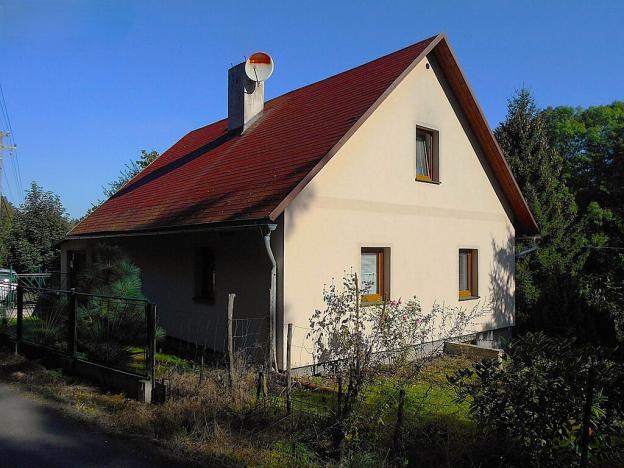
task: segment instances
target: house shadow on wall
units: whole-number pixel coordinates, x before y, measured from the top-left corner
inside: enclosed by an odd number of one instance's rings
[[[486,324],[488,329],[494,329],[503,328],[515,325],[515,296],[514,298],[515,253],[514,236],[508,228],[507,240],[501,243],[497,243],[496,239],[492,238],[491,243],[493,263],[490,267],[489,280],[489,288],[490,305],[492,313],[491,319]]]

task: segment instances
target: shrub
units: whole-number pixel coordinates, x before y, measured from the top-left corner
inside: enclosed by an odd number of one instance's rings
[[[80,272],[77,279],[77,290],[95,295],[94,297],[82,297],[78,307],[78,332],[79,346],[87,351],[88,357],[109,363],[113,363],[128,360],[131,355],[129,348],[133,346],[144,346],[147,340],[147,330],[144,304],[138,300],[144,299],[141,289],[140,269],[125,256],[119,247],[100,243],[93,251],[93,261]],[[157,328],[157,338],[164,338],[164,330]]]
[[[371,432],[368,427],[379,419],[385,408],[380,408],[377,416],[372,422],[370,415],[361,409],[365,391],[381,375],[395,375],[398,388],[419,371],[419,365],[413,363],[418,354],[418,346],[443,338],[461,335],[467,327],[481,312],[478,305],[468,311],[459,308],[449,309],[435,304],[430,311],[424,313],[416,296],[404,303],[401,299],[361,305],[361,291],[356,274],[350,273],[344,276],[341,289],[334,284],[324,290],[325,309],[315,311],[310,321],[310,332],[314,345],[314,357],[316,362],[323,363],[333,378],[344,380],[344,389],[334,428],[334,447],[347,453],[353,450],[360,457],[363,439],[360,435],[366,431]]]
[[[587,393],[589,372],[593,374],[593,396],[591,403],[589,450],[593,459],[603,461],[622,455],[622,391],[623,375],[621,365],[606,358],[604,352],[577,348],[574,339],[555,339],[539,333],[526,335],[511,342],[502,364],[495,360],[485,360],[468,369],[460,370],[448,379],[455,386],[460,401],[469,400],[471,412],[484,436],[502,442],[501,446],[519,446],[535,465],[569,465],[579,460],[583,415]]]

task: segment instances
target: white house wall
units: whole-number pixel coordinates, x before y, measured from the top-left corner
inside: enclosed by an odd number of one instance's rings
[[[284,216],[284,325],[292,323],[296,325],[293,343],[294,365],[310,364],[312,344],[305,335],[311,313],[323,307],[322,294],[323,286],[333,281],[340,282],[345,271],[359,271],[361,247],[389,247],[391,251],[390,294],[393,299],[418,296],[425,311],[436,302],[452,307],[485,307],[485,312],[471,332],[512,326],[514,322],[514,264],[513,245],[514,231],[507,206],[474,138],[436,63],[431,58],[421,62],[395,89],[286,209]],[[415,181],[416,125],[439,130],[439,185]],[[478,248],[479,300],[458,301],[458,252],[460,248]]]

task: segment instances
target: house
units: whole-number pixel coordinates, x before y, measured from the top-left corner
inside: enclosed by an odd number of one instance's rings
[[[425,309],[435,302],[455,307],[470,307],[479,301],[490,307],[472,331],[486,337],[506,336],[514,323],[514,237],[537,233],[537,226],[444,34],[440,34],[363,65],[264,102],[264,85],[245,78],[242,63],[229,70],[228,118],[190,132],[74,228],[63,245],[62,269],[69,274],[76,259],[87,259],[96,242],[112,242],[122,247],[141,268],[145,295],[158,305],[160,323],[172,337],[220,350],[224,349],[228,293],[236,293],[235,317],[257,332],[273,329],[279,366],[284,365],[285,324],[295,323],[296,366],[311,363],[305,328],[312,313],[323,306],[322,287],[352,268],[368,283],[363,299],[369,301],[417,296]]]

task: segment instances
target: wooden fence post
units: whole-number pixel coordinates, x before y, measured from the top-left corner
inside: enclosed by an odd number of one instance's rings
[[[342,417],[342,409],[343,389],[343,385],[342,374],[339,374],[337,378],[338,387],[337,404],[336,415],[337,413],[337,419],[340,421]]]
[[[405,398],[406,394],[404,389],[402,387],[399,393],[399,401],[397,415],[397,419],[395,428],[394,439],[394,446],[395,454],[399,454],[402,446],[402,427],[404,416],[404,410]]]
[[[205,347],[204,345],[202,352],[200,360],[200,366],[199,381],[199,385],[202,385],[203,381],[204,373],[205,357]]]
[[[72,360],[72,367],[74,364],[74,362],[77,357],[77,297],[75,293],[75,289],[73,287],[70,291],[68,310],[68,340],[67,351],[70,355]]]
[[[146,354],[147,362],[146,364],[148,375],[152,385],[152,390],[155,386],[156,348],[156,329],[157,317],[156,319],[157,309],[156,305],[146,302],[145,307],[147,322],[147,339],[146,348],[147,346]]]
[[[292,338],[293,324],[289,322],[287,332],[287,414],[291,415],[292,409],[292,397],[291,393],[292,389],[291,364],[291,355]]]
[[[581,446],[581,451],[580,468],[586,468],[588,465],[588,460],[589,438],[591,411],[593,400],[594,370],[591,366],[588,370],[586,389],[586,397],[583,410],[582,431],[580,444]]]
[[[262,370],[260,370],[258,376],[257,382],[256,397],[256,404],[257,404],[261,394],[263,390],[263,381],[264,379]]]
[[[234,388],[234,364],[235,366],[234,357],[233,332],[233,317],[234,301],[237,294],[231,293],[228,296],[228,307],[227,311],[228,317],[227,343],[228,351],[228,358],[229,364],[228,366],[230,387]]]

